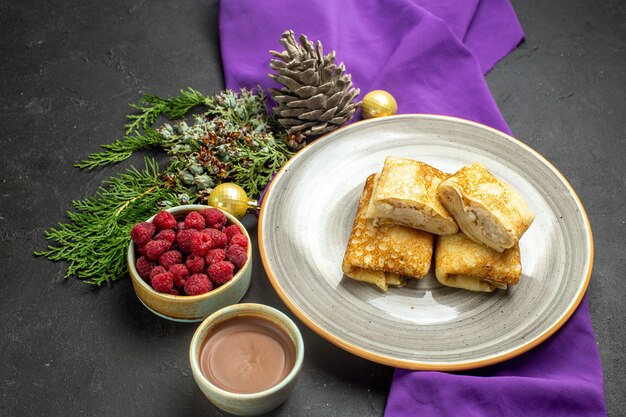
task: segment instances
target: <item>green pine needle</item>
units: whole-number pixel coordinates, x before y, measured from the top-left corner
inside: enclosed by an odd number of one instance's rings
[[[122,140],[118,139],[114,142],[110,144],[106,144],[101,146],[105,151],[88,155],[87,159],[79,163],[74,164],[75,167],[82,168],[86,168],[90,170],[96,167],[120,162],[125,160],[131,156],[133,152],[147,148],[151,146],[160,145],[163,140],[162,136],[154,129],[146,129],[143,135],[137,132],[133,135],[127,135]]]
[[[95,196],[71,202],[76,211],[68,212],[69,222],[47,230],[45,234],[46,239],[56,241],[43,251],[35,252],[36,256],[43,256],[53,261],[65,261],[69,264],[64,278],[74,276],[88,283],[98,285],[121,278],[127,273],[127,269],[125,253],[130,241],[130,231],[134,225],[149,218],[161,209],[176,205],[177,197],[174,190],[165,186],[156,161],[150,158],[145,158],[145,170],[139,171],[133,167],[121,174],[106,181],[98,190]]]
[[[146,129],[153,124],[160,115],[165,115],[171,119],[176,119],[184,116],[193,108],[200,105],[207,105],[211,103],[211,98],[206,96],[190,87],[186,90],[180,90],[180,96],[169,98],[162,98],[158,96],[149,94],[144,95],[139,104],[130,104],[130,107],[138,111],[138,114],[128,115],[129,122],[126,126],[126,132],[129,133],[142,128]]]
[[[279,171],[293,153],[289,150],[284,141],[277,141],[272,143],[268,142],[264,144],[266,147],[253,149],[245,147],[240,148],[238,157],[239,159],[238,163],[234,165],[230,174],[236,183],[241,185],[250,196],[259,196],[268,183],[271,181],[273,175]]]

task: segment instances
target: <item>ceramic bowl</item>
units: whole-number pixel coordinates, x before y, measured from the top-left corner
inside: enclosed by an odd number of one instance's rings
[[[219,309],[239,302],[249,288],[252,268],[252,262],[251,243],[248,247],[248,259],[246,263],[234,276],[231,281],[213,290],[203,294],[193,296],[164,294],[156,291],[143,279],[139,275],[135,267],[136,256],[134,244],[131,240],[128,248],[127,259],[129,271],[135,292],[140,301],[151,311],[159,316],[170,320],[186,322],[201,321]],[[208,207],[203,205],[184,205],[167,209],[178,221],[183,220],[187,214],[193,211],[200,211]],[[228,213],[224,212],[229,224],[237,224],[250,243],[250,237],[242,224],[234,217]],[[154,216],[147,220],[151,221]]]
[[[195,381],[206,397],[216,406],[222,410],[235,415],[250,416],[266,413],[277,407],[285,401],[295,386],[301,370],[304,356],[304,343],[300,331],[294,322],[282,312],[266,305],[249,303],[243,303],[224,308],[216,312],[203,321],[196,331],[192,339],[189,352],[190,363]],[[266,390],[249,394],[234,393],[220,388],[210,382],[203,374],[200,367],[200,355],[203,344],[207,336],[215,326],[229,319],[243,316],[256,316],[269,320],[284,331],[294,344],[296,350],[294,366],[285,378],[276,385]]]

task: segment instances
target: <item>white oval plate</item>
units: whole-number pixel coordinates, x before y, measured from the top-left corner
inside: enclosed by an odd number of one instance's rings
[[[409,369],[458,370],[490,365],[518,355],[534,347],[554,333],[572,314],[585,292],[591,272],[593,256],[591,229],[583,208],[573,189],[556,169],[534,150],[502,132],[470,121],[435,115],[400,115],[355,123],[325,136],[299,152],[276,176],[265,196],[259,222],[259,245],[264,266],[274,288],[285,303],[304,323],[323,337],[350,352],[375,362]],[[343,276],[341,264],[366,176],[380,170],[387,155],[413,158],[450,173],[473,161],[481,162],[497,177],[512,185],[526,200],[537,217],[520,242],[523,274],[518,285],[491,293],[478,293],[441,286],[434,277],[434,265],[424,280],[411,280],[405,288],[390,288],[387,294],[370,285]]]

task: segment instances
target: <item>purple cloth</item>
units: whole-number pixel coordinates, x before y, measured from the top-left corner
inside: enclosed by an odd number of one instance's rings
[[[510,132],[484,80],[484,74],[523,39],[523,33],[512,8],[506,0],[311,0],[307,1],[283,0],[259,1],[223,0],[220,11],[220,26],[222,57],[227,87],[233,89],[275,86],[268,77],[270,49],[281,51],[283,47],[278,42],[284,29],[293,29],[297,37],[303,33],[313,40],[321,40],[326,53],[336,49],[338,62],[344,62],[356,86],[363,94],[374,89],[385,89],[396,97],[400,113],[426,113],[456,116],[485,124],[505,132]],[[454,373],[396,370],[385,411],[385,416],[606,416],[603,392],[603,375],[587,304],[584,299],[571,319],[553,336],[533,350],[506,362],[472,371]]]

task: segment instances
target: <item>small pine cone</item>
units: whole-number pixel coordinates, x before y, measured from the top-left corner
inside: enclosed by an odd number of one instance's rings
[[[300,131],[298,131],[294,133],[288,133],[285,139],[286,142],[289,147],[294,150],[299,150],[304,147],[306,143],[302,134]]]
[[[336,65],[334,51],[324,57],[322,45],[318,40],[315,45],[304,35],[299,36],[300,44],[299,46],[292,30],[283,33],[280,42],[285,48],[284,52],[270,51],[270,54],[276,58],[271,60],[270,67],[277,74],[268,74],[270,78],[283,85],[281,89],[269,88],[271,95],[278,105],[272,109],[278,121],[287,131],[288,135],[299,134],[306,138],[320,135],[336,129],[351,119],[361,102],[354,101],[361,91],[353,87],[350,74],[346,74],[344,64]]]

